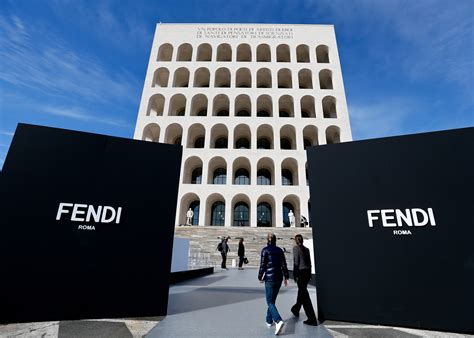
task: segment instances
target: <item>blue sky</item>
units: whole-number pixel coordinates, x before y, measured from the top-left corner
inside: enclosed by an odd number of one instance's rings
[[[0,167],[3,162],[18,122],[30,123],[132,138],[156,22],[297,23],[330,24],[335,26],[354,140],[474,126],[474,0],[440,1],[350,0],[226,1],[170,1],[54,0],[48,1],[0,0]]]

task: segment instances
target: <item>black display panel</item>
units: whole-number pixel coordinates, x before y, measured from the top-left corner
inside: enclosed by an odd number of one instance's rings
[[[4,323],[93,318],[133,317],[166,315],[176,206],[182,150],[180,146],[153,143],[59,129],[19,124],[3,167],[0,200],[1,229],[0,244],[0,259],[2,270],[0,282],[0,321]]]
[[[474,127],[455,130],[312,147],[307,150],[309,170],[317,290],[319,313],[322,319],[400,326],[457,332],[474,333]]]

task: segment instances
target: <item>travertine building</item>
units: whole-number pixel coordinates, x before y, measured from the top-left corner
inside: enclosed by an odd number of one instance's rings
[[[302,215],[308,218],[310,206],[305,150],[307,146],[348,141],[352,138],[334,29],[332,25],[204,24],[158,24],[156,30],[143,91],[134,138],[143,140],[183,145],[183,155],[176,220],[176,224],[186,224],[186,212],[190,208],[195,212],[191,222],[195,225],[238,226],[289,226],[288,211],[294,210],[297,226]]]

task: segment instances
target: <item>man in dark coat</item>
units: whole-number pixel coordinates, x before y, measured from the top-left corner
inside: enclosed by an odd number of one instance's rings
[[[222,257],[221,268],[224,269],[228,270],[226,266],[227,254],[230,250],[229,246],[228,245],[228,238],[230,237],[225,237],[222,239],[221,246],[221,255]]]
[[[276,324],[275,335],[278,335],[281,331],[285,323],[283,321],[275,305],[276,299],[282,283],[284,279],[285,286],[287,286],[289,276],[286,261],[283,250],[276,246],[276,235],[271,233],[267,237],[267,246],[262,249],[260,265],[258,276],[259,281],[265,282],[266,301],[268,306],[266,318],[266,323],[268,327],[271,327],[274,321]]]
[[[303,323],[309,325],[316,326],[318,325],[316,317],[308,291],[307,286],[311,278],[311,261],[309,249],[303,245],[303,236],[299,234],[295,236],[295,241],[296,245],[293,248],[294,267],[293,272],[295,280],[298,286],[298,292],[296,304],[291,308],[291,312],[296,316],[298,316],[302,305],[308,319]]]

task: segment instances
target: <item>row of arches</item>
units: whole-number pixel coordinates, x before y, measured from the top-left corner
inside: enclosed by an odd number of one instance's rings
[[[234,128],[232,138],[234,144],[228,145],[229,133],[227,126],[223,124],[216,124],[211,128],[209,144],[206,144],[206,130],[205,126],[199,123],[195,123],[188,128],[186,140],[186,145],[182,144],[183,127],[177,123],[173,123],[167,127],[162,142],[172,144],[182,145],[188,148],[202,148],[227,149],[231,148],[236,149],[270,149],[293,150],[298,149],[296,134],[296,128],[292,125],[287,125],[280,127],[279,134],[275,134],[273,127],[267,123],[259,126],[256,131],[256,143],[253,143],[251,128],[245,124],[238,125]],[[309,146],[319,145],[319,139],[317,126],[309,125],[302,129],[303,145],[305,149]],[[155,123],[150,123],[143,129],[142,140],[156,142],[160,142],[160,134],[161,130],[159,125]],[[341,140],[339,127],[333,125],[326,128],[325,132],[326,144],[340,143]],[[275,144],[275,140],[279,140],[279,144]]]
[[[237,61],[238,62],[270,62],[274,61],[279,62],[290,62],[295,61],[301,63],[309,63],[313,58],[318,63],[329,63],[329,48],[325,45],[319,45],[314,49],[315,55],[311,55],[309,46],[305,44],[301,44],[296,47],[296,55],[292,56],[289,45],[285,44],[279,44],[273,52],[268,44],[262,44],[258,45],[254,52],[249,44],[244,43],[237,46],[235,56],[233,56],[233,51],[230,44],[224,43],[217,46],[215,56],[212,47],[209,43],[200,44],[197,48],[197,53],[193,57],[193,46],[188,43],[183,43],[177,48],[177,52],[175,58],[176,61],[199,61],[208,62],[212,61],[225,62]],[[174,49],[173,45],[169,43],[161,44],[158,50],[157,61],[172,61]],[[292,57],[297,57],[293,61]]]
[[[181,200],[180,216],[179,221],[182,225],[186,220],[184,216],[187,210],[191,209],[194,214],[191,221],[192,225],[229,226],[244,226],[273,227],[277,226],[288,227],[290,226],[289,214],[291,210],[295,216],[296,222],[298,227],[301,214],[300,200],[297,196],[292,194],[285,196],[282,200],[280,205],[277,205],[273,196],[266,194],[262,195],[257,199],[256,203],[252,203],[249,197],[244,194],[239,194],[232,198],[230,202],[231,211],[230,215],[230,219],[226,219],[226,214],[227,202],[221,194],[215,193],[210,195],[204,202],[205,207],[201,207],[201,201],[198,195],[191,193],[187,193]],[[277,219],[276,215],[276,211],[281,212],[281,220],[282,224],[276,224]],[[310,203],[308,200],[308,210],[310,210]],[[252,225],[252,218],[254,222]]]
[[[190,113],[186,115],[187,103],[187,98],[182,94],[176,94],[171,97],[168,107],[168,116],[183,116],[187,115],[194,116],[230,116],[230,100],[228,96],[224,94],[219,94],[214,97],[212,101],[211,114],[208,114],[209,104],[207,95],[201,94],[196,94],[191,100]],[[252,103],[250,97],[244,93],[236,97],[234,101],[234,116],[241,117],[248,117],[252,116]],[[256,117],[274,117],[274,108],[272,96],[264,94],[259,96],[256,101]],[[278,107],[274,107],[278,111],[278,117],[295,117],[295,106],[293,97],[289,95],[282,95],[278,100]],[[147,116],[163,116],[165,109],[165,97],[161,94],[156,94],[150,97],[146,113]],[[301,118],[315,118],[316,114],[315,97],[307,95],[300,98]],[[338,118],[336,97],[330,96],[324,96],[321,101],[321,108],[324,118]]]
[[[265,157],[258,160],[255,167],[252,167],[250,160],[246,157],[239,157],[234,160],[230,167],[223,157],[217,156],[208,161],[206,166],[207,172],[203,171],[204,164],[201,158],[197,156],[190,156],[184,163],[182,182],[184,184],[248,185],[261,185],[302,186],[307,185],[308,179],[308,173],[305,165],[306,177],[305,181],[300,180],[298,162],[293,158],[286,158],[276,165],[273,158]],[[277,176],[275,175],[276,171],[280,171],[279,182],[276,182]]]
[[[266,68],[259,69],[256,74],[256,83],[252,84],[252,76],[251,71],[247,68],[240,68],[236,70],[234,84],[235,88],[251,88],[255,86],[258,88],[282,88],[289,89],[294,88],[291,70],[287,68],[280,69],[277,73],[277,82],[273,85],[272,78],[272,73],[270,69]],[[230,88],[232,83],[231,78],[231,72],[228,68],[222,67],[216,70],[214,76],[214,87],[221,88]],[[193,87],[200,87],[207,88],[211,86],[211,74],[208,68],[202,67],[194,71]],[[188,69],[183,66],[175,70],[171,87],[190,87],[190,73]],[[168,69],[164,67],[160,67],[155,71],[152,82],[152,87],[169,87],[170,73]],[[298,71],[298,84],[296,88],[303,89],[313,89],[313,75],[311,70],[306,68]],[[324,69],[319,71],[318,75],[319,81],[319,89],[325,90],[328,89],[333,89],[333,75],[331,70]]]

